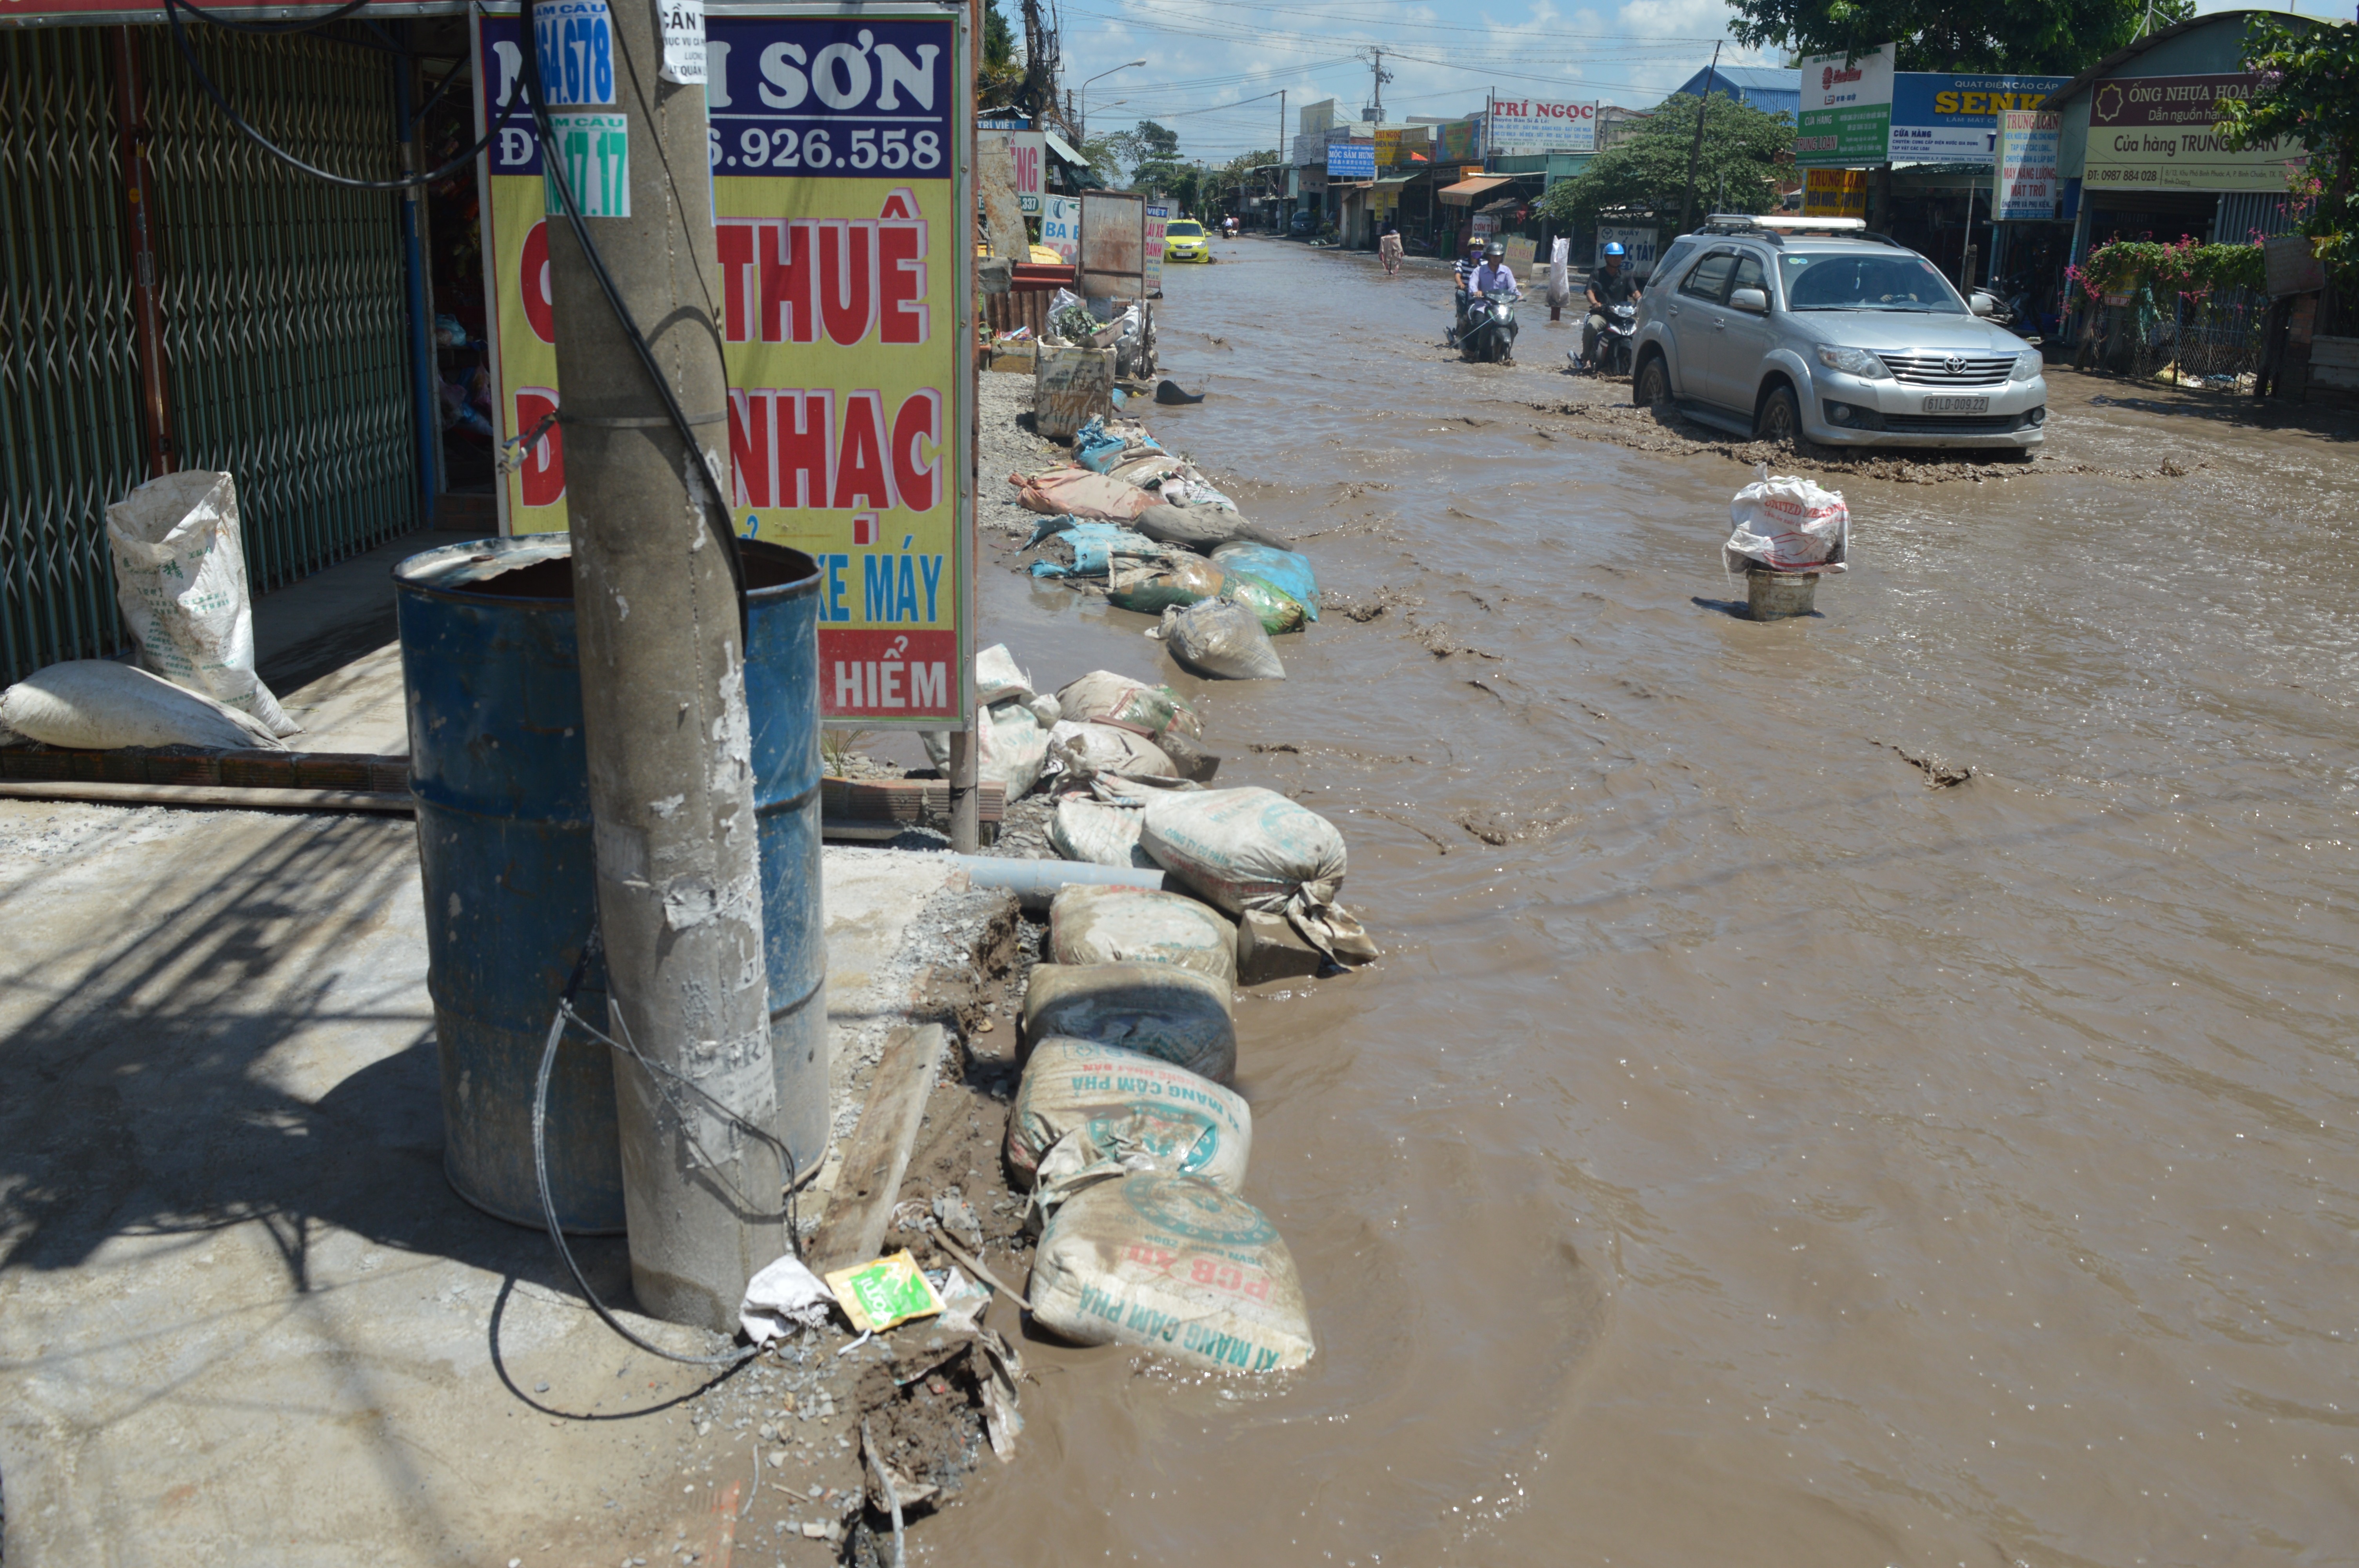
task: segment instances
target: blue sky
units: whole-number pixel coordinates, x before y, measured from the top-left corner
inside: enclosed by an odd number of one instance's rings
[[[1508,94],[1648,105],[1706,65],[1732,15],[1724,0],[1607,0],[1586,5],[1535,0],[1516,4],[1441,6],[1383,0],[1060,0],[1064,81],[1070,87],[1113,69],[1089,88],[1084,111],[1093,135],[1125,128],[1144,116],[1180,134],[1182,156],[1222,163],[1247,149],[1270,147],[1278,135],[1279,90],[1285,90],[1288,138],[1301,105],[1333,96],[1343,117],[1354,116],[1368,99],[1372,75],[1362,50],[1381,45],[1393,80],[1383,88],[1387,118],[1478,112],[1490,87]],[[1775,64],[1775,60],[1729,42],[1723,48],[1725,63]],[[2349,18],[2350,5],[2299,0],[2304,14]],[[2239,8],[2235,0],[2197,0],[2200,11]],[[999,0],[1021,36],[1016,0]],[[1143,58],[1146,67],[1112,70]]]

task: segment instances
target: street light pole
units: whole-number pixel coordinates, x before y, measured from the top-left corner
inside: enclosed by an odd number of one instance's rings
[[[1088,87],[1096,81],[1115,73],[1122,70],[1146,66],[1147,62],[1142,59],[1120,65],[1085,80],[1081,85],[1079,96],[1080,107],[1081,132],[1086,140],[1087,108],[1086,96]]]

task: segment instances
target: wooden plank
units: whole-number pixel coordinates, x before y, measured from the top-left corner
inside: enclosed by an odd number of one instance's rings
[[[415,807],[408,791],[397,792],[63,781],[11,780],[0,781],[0,799],[84,802],[125,806],[370,813],[409,815]]]
[[[868,1098],[844,1155],[831,1204],[811,1248],[813,1270],[822,1272],[872,1260],[882,1251],[887,1225],[912,1153],[925,1107],[947,1040],[939,1023],[897,1031],[887,1043],[874,1075]]]

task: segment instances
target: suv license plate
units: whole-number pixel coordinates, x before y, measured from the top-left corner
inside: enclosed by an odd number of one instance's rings
[[[1986,414],[1990,399],[1986,396],[1929,396],[1924,399],[1923,411],[1927,414]]]

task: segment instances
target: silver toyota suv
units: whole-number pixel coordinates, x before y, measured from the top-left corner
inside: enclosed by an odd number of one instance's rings
[[[1634,400],[1641,408],[1673,400],[1685,416],[1742,436],[1785,443],[1800,438],[1829,445],[2029,449],[2043,441],[2047,398],[2040,353],[2003,328],[1979,319],[1931,262],[1850,220],[1716,218],[1676,243],[1643,293],[1633,374]]]

